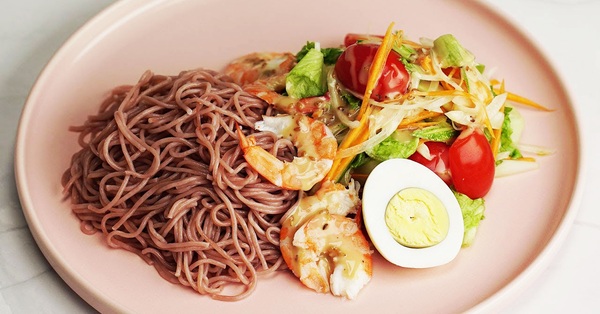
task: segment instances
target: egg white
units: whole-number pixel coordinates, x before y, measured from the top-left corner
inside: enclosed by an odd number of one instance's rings
[[[409,268],[425,268],[438,266],[449,263],[456,257],[461,248],[464,234],[464,224],[461,209],[453,193],[443,180],[432,171],[420,164],[408,159],[391,159],[381,163],[374,168],[365,182],[362,199],[363,207],[362,211],[364,223],[370,238],[378,252],[388,261],[399,266]],[[448,235],[438,244],[424,248],[412,248],[401,245],[394,239],[385,222],[385,212],[390,199],[399,191],[411,187],[420,188],[431,192],[441,201],[447,210],[449,221]]]

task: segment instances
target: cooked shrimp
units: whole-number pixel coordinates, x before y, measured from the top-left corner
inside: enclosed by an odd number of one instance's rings
[[[370,281],[372,274],[372,252],[356,221],[345,216],[351,213],[356,213],[360,205],[357,189],[352,181],[347,190],[340,184],[324,183],[319,191],[311,196],[304,196],[283,222],[280,235],[280,246],[283,258],[288,266],[304,285],[318,292],[329,293],[351,299],[355,298],[361,289]]]
[[[289,73],[296,63],[296,59],[294,55],[288,52],[288,53],[255,52],[248,54],[236,59],[226,66],[224,73],[231,77],[234,81],[236,83],[242,86],[261,80],[280,75]]]
[[[281,92],[285,90],[286,84],[286,77],[287,73],[258,80],[245,86],[244,85],[244,90],[251,94],[260,98],[266,102],[272,105],[279,110],[288,113],[293,114],[297,113],[308,114],[314,113],[325,107],[329,100],[328,96],[317,96],[298,99],[281,94]]]
[[[290,114],[299,113],[307,114],[316,112],[327,104],[329,99],[325,96],[321,96],[298,99],[288,96],[282,94],[286,86],[286,76],[296,64],[296,59],[294,55],[288,52],[283,53],[256,52],[241,57],[233,61],[226,67],[224,72],[231,77],[236,83],[240,85],[249,93],[260,98],[282,111]]]
[[[251,167],[272,183],[283,188],[293,190],[309,190],[318,182],[322,180],[330,169],[337,149],[337,141],[327,126],[321,122],[300,114],[294,115],[285,115],[273,117],[263,117],[263,121],[258,122],[254,125],[258,130],[271,131],[280,136],[291,140],[297,149],[299,155],[290,162],[283,162],[262,148],[256,145],[255,137],[246,137],[238,127],[238,134],[241,147],[244,153],[244,157]]]

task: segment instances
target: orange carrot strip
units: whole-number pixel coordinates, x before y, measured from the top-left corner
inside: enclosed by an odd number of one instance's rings
[[[334,165],[337,160],[337,166],[335,170],[336,171],[330,171],[326,177],[325,179],[330,180],[334,180],[336,181],[340,179],[343,174],[354,158],[354,156],[350,156],[343,158],[334,160]],[[359,143],[363,142],[368,139],[370,133],[366,132],[362,132],[357,139],[357,143]]]
[[[454,87],[449,84],[445,81],[440,81],[441,84],[445,90],[454,90]]]
[[[529,99],[519,95],[509,92],[507,94],[507,100],[509,100],[530,107],[540,110],[547,111],[555,111],[552,109],[550,109],[535,102]]]
[[[500,145],[501,141],[501,136],[502,128],[500,128],[493,131],[493,137],[490,145],[493,153],[494,158],[496,157],[499,150]]]
[[[500,84],[500,90],[499,88],[500,93],[502,93],[506,92],[505,87],[505,82],[503,79]]]
[[[554,111],[554,110],[546,107],[534,101],[527,98],[511,92],[507,92],[507,100],[509,100],[526,106],[540,110],[547,111]],[[501,82],[496,79],[491,79],[490,82],[493,86],[500,84],[500,89],[494,89],[494,92],[498,94],[506,92],[504,84],[504,80]]]
[[[458,68],[457,67],[453,67],[447,75],[447,77],[452,78],[454,78],[454,74],[455,75]]]
[[[421,62],[421,65],[427,74],[428,73],[435,74],[435,71],[433,67],[431,57],[428,55],[424,57]]]
[[[347,148],[356,143],[360,143],[368,139],[369,134],[368,129],[368,118],[373,108],[369,107],[366,112],[363,116],[360,121],[360,125],[355,129],[351,129],[342,142],[338,148],[338,150]],[[325,180],[337,180],[345,168],[351,161],[353,157],[348,157],[340,159],[334,159],[333,165],[328,173],[325,178]],[[367,128],[365,131],[365,126]]]
[[[394,23],[392,22],[388,27],[388,28],[382,42],[375,55],[374,60],[369,69],[369,76],[367,81],[365,93],[363,97],[360,111],[358,116],[359,118],[362,116],[369,105],[370,98],[373,90],[378,81],[393,45],[396,38],[392,33]]]
[[[402,40],[403,44],[407,44],[409,46],[413,48],[423,48],[424,46],[420,43],[413,41],[405,39]]]
[[[395,42],[398,37],[393,35],[392,30],[395,23],[391,23],[388,28],[382,42],[375,55],[374,60],[370,67],[368,79],[360,110],[358,114],[358,118],[360,122],[359,126],[348,133],[338,148],[338,150],[344,149],[361,143],[368,139],[369,134],[368,129],[368,117],[371,111],[370,98],[373,90],[378,81],[389,54]],[[325,176],[325,180],[338,180],[352,160],[353,156],[335,159],[329,173]]]
[[[513,159],[514,160],[525,161],[534,162],[536,159],[532,157],[521,157]]]
[[[437,117],[443,115],[443,113],[436,112],[430,111],[425,110],[411,117],[404,118],[400,124],[400,126],[404,126],[412,124],[429,118]]]

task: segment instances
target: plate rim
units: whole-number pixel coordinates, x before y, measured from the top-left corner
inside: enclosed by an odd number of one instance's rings
[[[71,271],[66,267],[68,263],[59,253],[55,246],[48,239],[46,233],[33,209],[32,196],[27,188],[29,185],[25,176],[26,168],[24,161],[28,120],[31,118],[32,102],[40,92],[40,83],[45,81],[63,55],[87,33],[94,30],[96,24],[103,23],[122,10],[128,10],[127,17],[135,12],[139,13],[166,2],[167,0],[122,0],[110,4],[89,19],[64,41],[42,69],[31,88],[25,102],[19,119],[14,150],[14,173],[19,200],[28,226],[37,245],[52,267],[74,292],[96,309],[101,308],[119,312],[132,310],[112,301],[103,293],[84,278]],[[577,170],[574,176],[572,192],[565,212],[557,227],[544,247],[522,271],[505,285],[483,301],[471,308],[466,312],[486,312],[503,306],[534,282],[550,263],[561,247],[569,233],[581,204],[585,179],[586,157],[586,147],[581,122],[581,112],[575,105],[577,101],[568,82],[564,80],[557,80],[573,115],[575,131],[577,138],[575,139],[579,154],[575,160]],[[469,0],[474,4],[495,15],[509,24],[513,31],[523,38],[539,53],[547,67],[558,78],[556,61],[550,58],[547,50],[517,21],[491,3],[481,0]]]
[[[31,194],[28,189],[24,159],[25,153],[25,137],[28,131],[27,127],[33,105],[32,100],[38,98],[40,84],[44,82],[66,53],[72,46],[76,45],[80,37],[93,30],[97,24],[103,22],[120,10],[124,10],[128,6],[136,7],[135,2],[147,5],[164,1],[165,0],[154,0],[146,2],[142,0],[118,0],[102,9],[86,21],[61,44],[59,48],[55,51],[39,73],[26,98],[18,123],[14,152],[14,175],[21,208],[30,231],[38,247],[52,268],[69,287],[75,293],[96,310],[106,309],[112,312],[129,312],[131,309],[111,301],[103,292],[92,285],[89,281],[67,268],[68,263],[56,248],[54,244],[48,240],[47,233],[41,225],[33,207]]]
[[[578,102],[568,81],[560,79],[557,82],[561,88],[572,112],[577,139],[575,139],[579,154],[576,159],[577,165],[577,172],[575,176],[573,189],[564,215],[552,236],[544,247],[522,272],[488,298],[471,308],[467,313],[485,313],[506,306],[507,302],[516,298],[518,294],[534,283],[547,268],[562,247],[574,223],[582,202],[587,164],[586,154],[588,141],[584,140],[585,135],[581,121],[581,111],[575,106]],[[552,72],[555,77],[559,78],[557,61],[551,58],[551,54],[547,50],[520,22],[510,16],[493,4],[482,0],[475,0],[480,4],[496,14],[503,19],[540,54],[542,60]]]

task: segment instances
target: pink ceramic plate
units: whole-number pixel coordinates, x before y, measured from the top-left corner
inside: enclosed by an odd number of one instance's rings
[[[16,156],[16,173],[24,212],[37,243],[54,268],[77,293],[98,310],[142,313],[195,311],[228,313],[264,309],[268,312],[302,313],[325,312],[364,313],[377,309],[383,312],[432,313],[489,309],[505,302],[541,269],[562,240],[573,218],[580,177],[580,140],[573,107],[557,75],[539,50],[515,26],[486,6],[474,1],[410,1],[406,0],[336,1],[309,0],[289,2],[273,0],[258,1],[164,0],[127,0],[115,4],[93,19],[67,42],[46,67],[32,91],[24,110],[18,134]],[[522,109],[527,124],[523,142],[555,148],[556,154],[538,159],[542,167],[537,171],[497,180],[487,199],[487,212],[474,245],[462,251],[451,264],[431,269],[403,269],[386,262],[376,255],[373,279],[356,300],[350,301],[312,292],[304,287],[287,271],[268,278],[261,278],[255,293],[245,300],[234,303],[219,302],[163,280],[153,269],[133,254],[108,248],[99,236],[86,236],[80,232],[78,223],[61,197],[60,177],[77,148],[75,135],[67,132],[67,126],[81,123],[88,114],[95,113],[102,98],[114,85],[134,83],[147,68],[162,74],[175,74],[182,70],[199,67],[219,69],[236,56],[255,51],[296,51],[308,40],[320,41],[323,46],[338,45],[347,32],[383,33],[392,20],[409,38],[430,37],[451,32],[489,68],[497,68],[496,77],[505,79],[508,90],[528,96],[554,109],[551,113]]]

